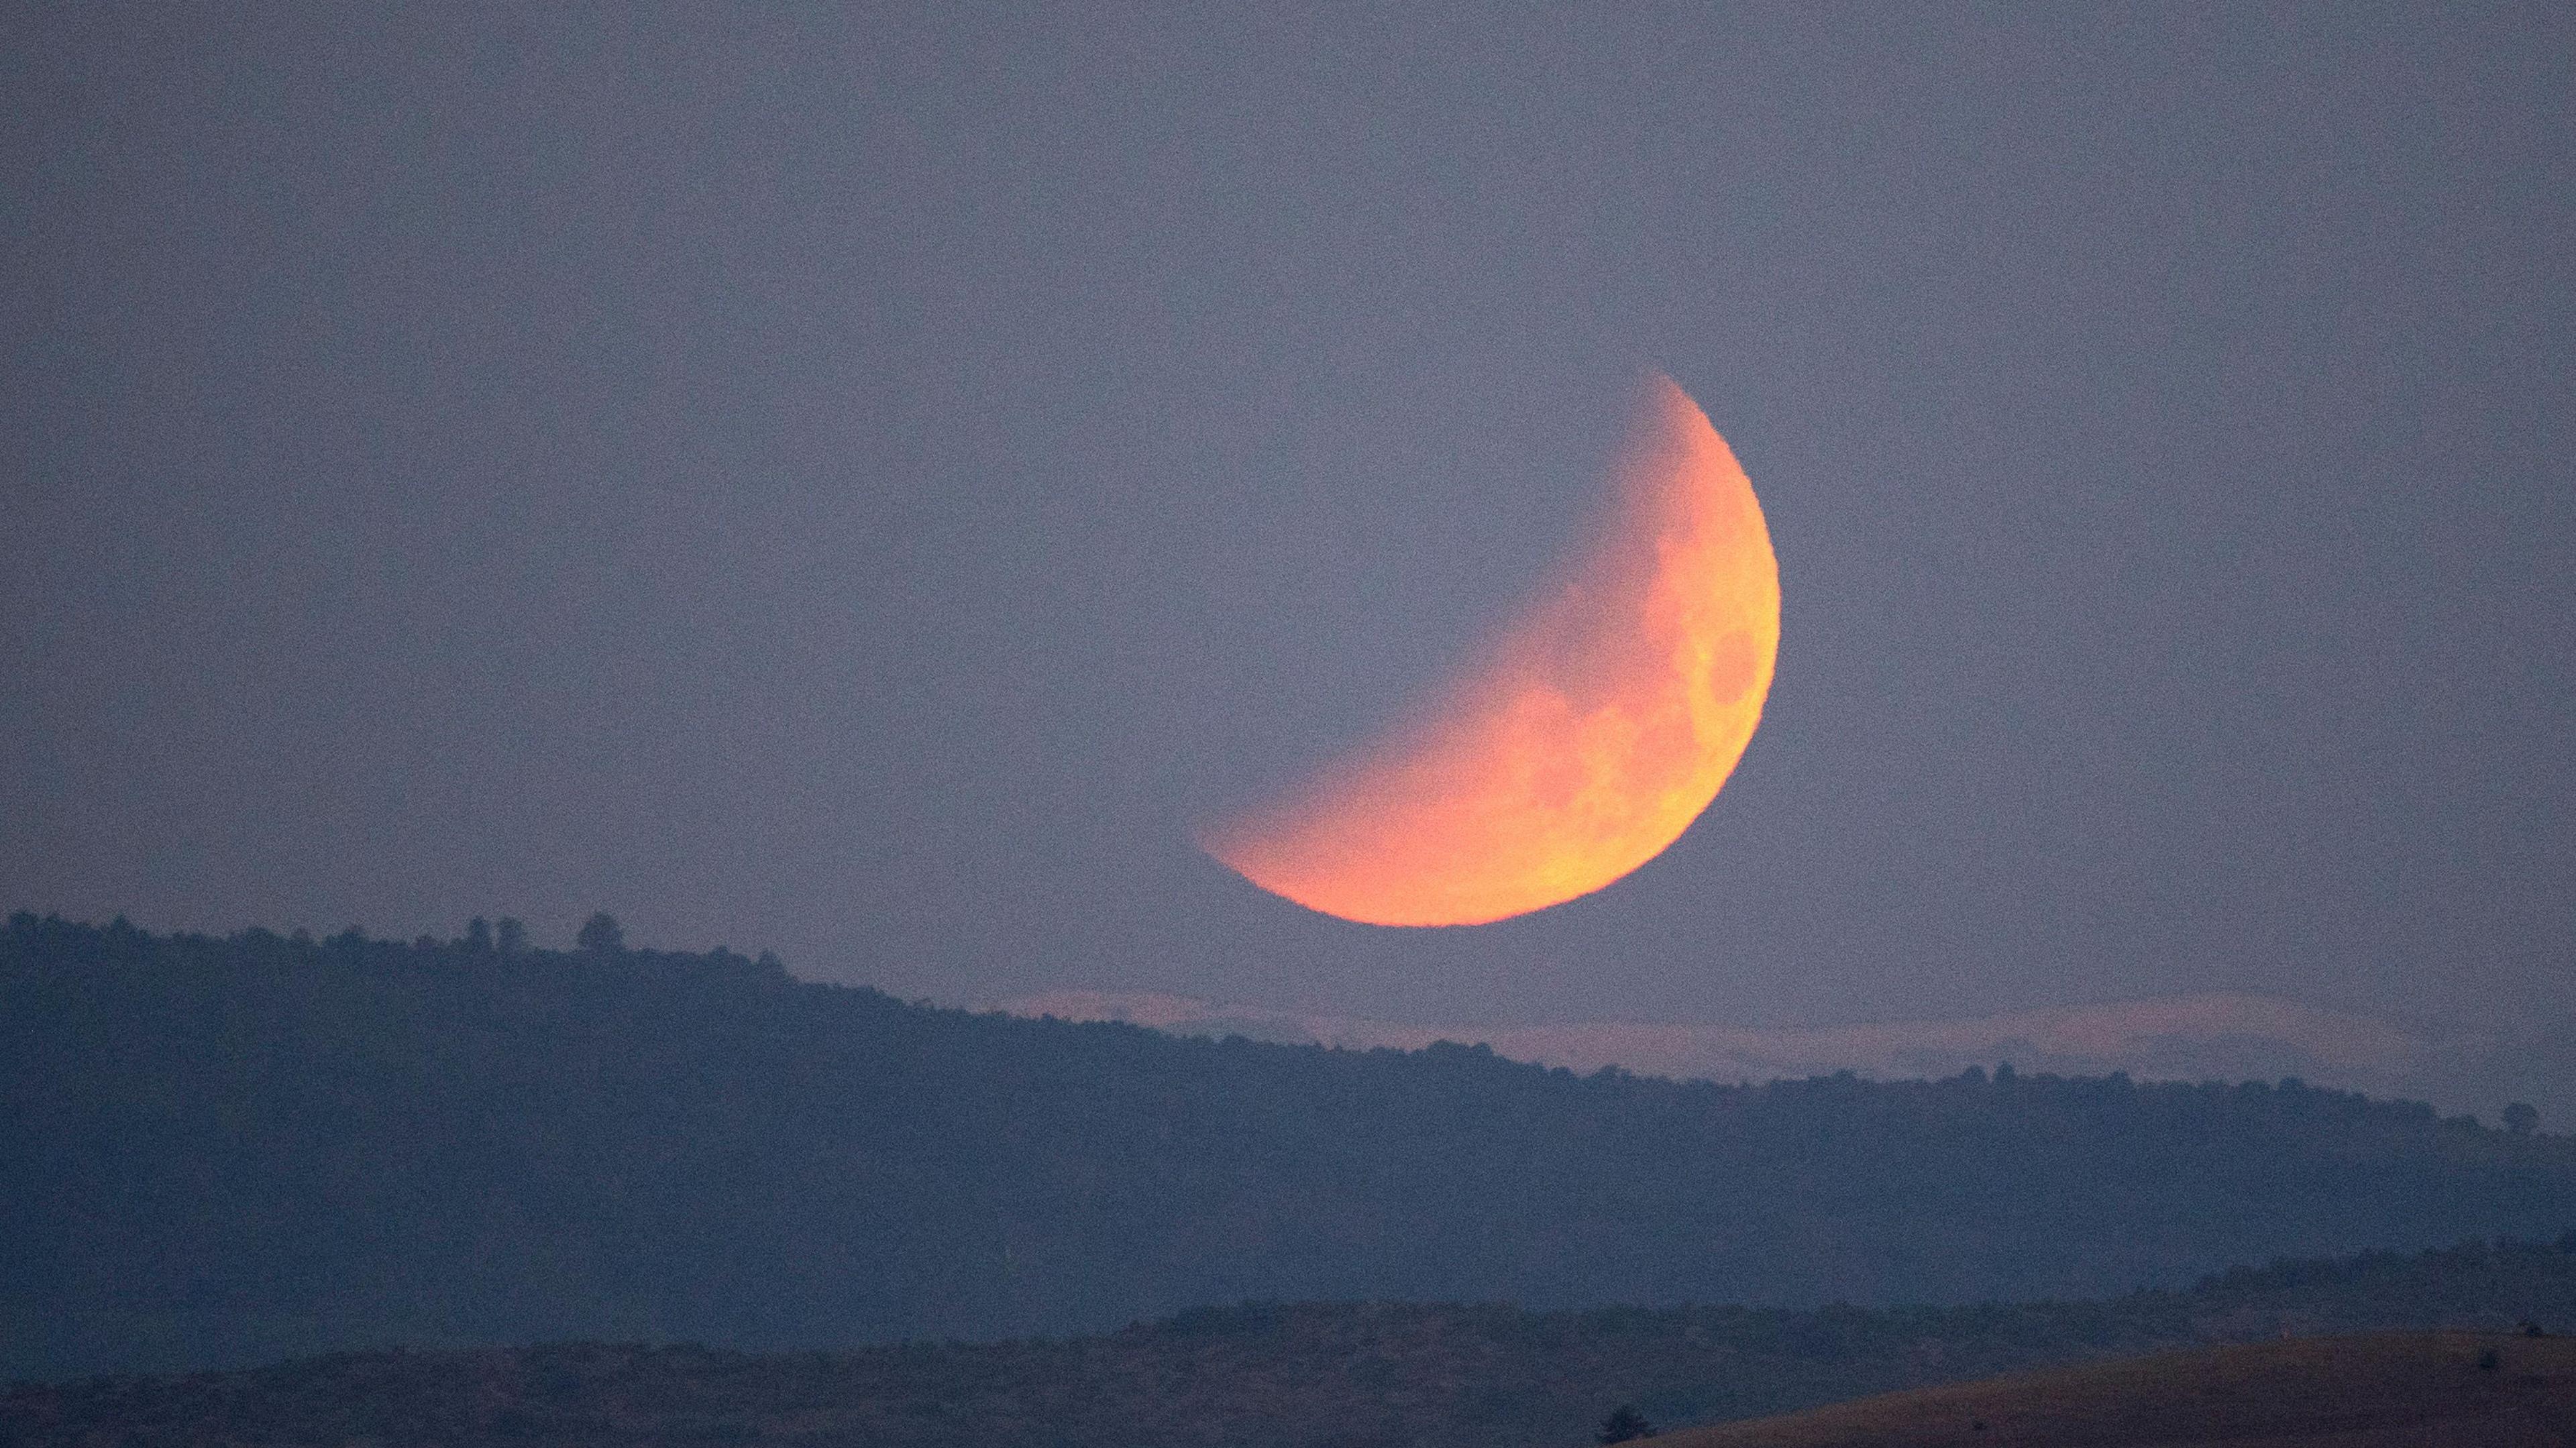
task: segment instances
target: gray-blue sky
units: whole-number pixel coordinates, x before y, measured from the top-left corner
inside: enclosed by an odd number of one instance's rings
[[[961,1001],[1075,984],[1419,1018],[1837,1021],[2235,987],[2367,1010],[2569,1013],[2576,909],[2576,503],[2570,495],[2575,26],[2564,7],[1795,7],[894,10],[20,8],[0,25],[6,573],[0,576],[0,900],[191,928],[351,922],[398,935],[514,912],[553,937],[604,906],[644,941],[779,948],[801,971]],[[1189,847],[1190,821],[1360,734],[1506,612],[1580,526],[1608,404],[1645,367],[1674,375],[1734,442],[1766,504],[1783,568],[1785,629],[1768,721],[1720,803],[1665,857],[1598,897],[1473,932],[1385,932],[1310,917],[1235,880]]]

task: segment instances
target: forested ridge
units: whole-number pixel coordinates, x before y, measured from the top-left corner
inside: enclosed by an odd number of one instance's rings
[[[133,1448],[431,1442],[462,1448],[626,1448],[654,1444],[952,1444],[999,1448],[1574,1448],[1619,1404],[1659,1429],[1755,1417],[1886,1391],[2180,1347],[2401,1328],[2560,1326],[2576,1320],[2576,1236],[2553,1246],[2509,1242],[2232,1270],[2184,1289],[2084,1302],[1881,1309],[1611,1308],[1541,1313],[1497,1304],[1259,1303],[1204,1309],[1098,1336],[753,1355],[689,1345],[570,1343],[524,1348],[350,1353],[219,1374],[93,1380],[0,1392],[0,1442],[43,1448],[113,1442]]]
[[[2510,1235],[2551,1240],[2576,1223],[2576,1144],[2296,1084],[2191,1086],[1977,1073],[1936,1082],[1876,1084],[1843,1077],[1742,1088],[1546,1070],[1457,1046],[1405,1054],[1178,1039],[1127,1026],[1020,1020],[908,1005],[871,990],[796,982],[772,961],[626,950],[540,951],[480,934],[454,942],[169,935],[16,916],[0,936],[0,1318],[11,1377],[251,1363],[340,1348],[618,1338],[772,1348],[1097,1331],[1198,1305],[1250,1299],[1495,1300],[1540,1307],[1728,1301],[1793,1306],[2115,1295],[2249,1261]]]

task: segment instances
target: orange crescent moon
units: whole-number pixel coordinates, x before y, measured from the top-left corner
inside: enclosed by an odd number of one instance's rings
[[[1604,888],[1662,852],[1708,807],[1750,743],[1773,676],[1781,610],[1776,560],[1756,496],[1732,452],[1701,410],[1671,379],[1657,375],[1614,470],[1619,505],[1610,525],[1558,583],[1499,634],[1481,661],[1415,719],[1277,799],[1200,832],[1201,847],[1259,887],[1326,914],[1381,926],[1477,925],[1537,910]]]

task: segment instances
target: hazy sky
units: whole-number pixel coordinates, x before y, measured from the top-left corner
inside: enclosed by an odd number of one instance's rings
[[[0,905],[172,927],[458,932],[469,915],[520,914],[547,943],[605,907],[642,943],[778,949],[799,972],[959,1002],[1079,985],[1433,1020],[1665,1019],[1818,1024],[2230,987],[2373,1011],[2576,1015],[2576,115],[2576,12],[2565,6],[1904,7],[945,8],[12,6],[0,23],[0,542]],[[1502,926],[1416,933],[1340,924],[1259,893],[1194,851],[1190,826],[1359,738],[1506,617],[1604,501],[1593,458],[1647,369],[1676,377],[1734,444],[1767,508],[1784,584],[1784,631],[1766,723],[1719,802],[1668,854],[1604,893]]]

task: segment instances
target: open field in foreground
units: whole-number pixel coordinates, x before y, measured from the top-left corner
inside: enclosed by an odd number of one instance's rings
[[[1673,1433],[1654,1441],[1673,1448],[2094,1448],[2396,1448],[2407,1444],[2449,1448],[2553,1448],[2576,1443],[2576,1340],[2486,1333],[2437,1332],[2376,1334],[2205,1348],[1888,1394],[1786,1416]]]

